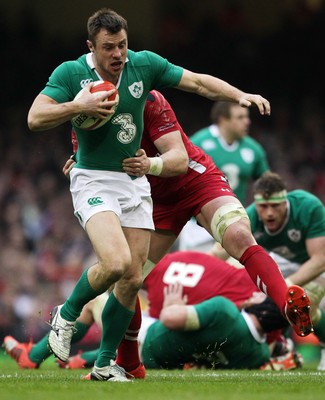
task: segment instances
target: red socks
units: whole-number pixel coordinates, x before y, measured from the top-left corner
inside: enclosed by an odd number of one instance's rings
[[[139,297],[137,297],[135,311],[135,313],[126,332],[124,337],[119,345],[117,354],[116,363],[122,367],[127,371],[131,371],[138,367],[141,361],[140,361],[138,349],[138,340],[137,342],[138,335],[141,325],[142,318]]]
[[[258,245],[253,245],[246,250],[239,260],[241,264],[243,264],[251,278],[258,288],[270,297],[274,301],[283,314],[286,302],[285,293],[286,295],[287,286],[279,269],[276,263],[262,247]]]

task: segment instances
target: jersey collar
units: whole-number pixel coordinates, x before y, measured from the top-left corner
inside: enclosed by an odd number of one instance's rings
[[[92,56],[92,52],[88,53],[87,53],[86,57],[86,61],[89,67],[95,72],[99,79],[100,80],[104,80],[99,74],[95,68],[95,67]],[[122,72],[119,77],[116,87],[117,88],[119,88],[121,80],[123,73],[123,69]],[[126,59],[126,62],[128,62],[128,56]]]
[[[230,151],[236,151],[239,145],[239,141],[235,140],[232,144],[228,144],[225,140],[221,134],[219,129],[217,125],[215,124],[211,124],[213,125],[210,125],[209,129],[212,136],[219,139],[220,146],[221,145],[225,150]]]

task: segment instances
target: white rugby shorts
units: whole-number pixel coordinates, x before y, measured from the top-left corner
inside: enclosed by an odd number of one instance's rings
[[[95,214],[106,211],[112,211],[117,215],[120,220],[122,227],[149,229],[154,229],[154,225],[152,215],[152,202],[150,185],[145,175],[144,177],[133,179],[125,173],[119,172],[73,168],[70,172],[70,188],[75,215],[84,229],[88,220]]]

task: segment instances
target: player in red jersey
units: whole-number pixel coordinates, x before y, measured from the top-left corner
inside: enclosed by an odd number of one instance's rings
[[[162,153],[159,142],[163,140],[169,141],[169,135],[174,132],[178,132],[188,155],[188,168],[185,174],[174,176],[146,174],[151,186],[151,193],[154,204],[153,216],[156,230],[152,233],[149,255],[149,260],[156,264],[168,252],[186,223],[194,216],[203,224],[210,234],[214,236],[210,226],[209,215],[211,211],[204,209],[214,200],[227,195],[234,196],[229,186],[228,180],[221,171],[217,169],[212,159],[190,141],[180,125],[170,105],[162,94],[156,91],[151,91],[148,97],[144,113],[144,130],[141,145],[146,154],[141,156],[143,164],[140,168],[142,173],[147,173],[146,158],[156,157],[158,153],[163,158],[168,153]],[[134,159],[124,160],[125,171],[131,174],[138,171],[133,166]],[[168,166],[170,171],[175,171],[178,161],[174,156],[175,162],[172,167]],[[169,165],[173,158],[169,157]],[[160,179],[165,176],[169,179]],[[168,164],[164,160],[164,165]]]
[[[202,302],[215,296],[223,296],[235,303],[238,308],[241,308],[246,302],[258,289],[249,276],[244,268],[240,268],[231,265],[227,262],[205,253],[194,251],[178,251],[165,255],[162,259],[144,281],[144,286],[147,292],[148,308],[148,314],[154,318],[158,318],[163,307],[164,297],[164,290],[170,285],[178,283],[182,285],[183,289],[183,295],[186,296],[187,304],[197,304]]]

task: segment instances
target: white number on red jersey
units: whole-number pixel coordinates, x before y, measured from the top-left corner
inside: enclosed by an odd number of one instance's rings
[[[172,262],[166,271],[163,277],[163,282],[168,285],[178,283],[185,287],[195,287],[200,280],[203,274],[205,269],[202,265],[191,263],[187,264],[182,262]]]

